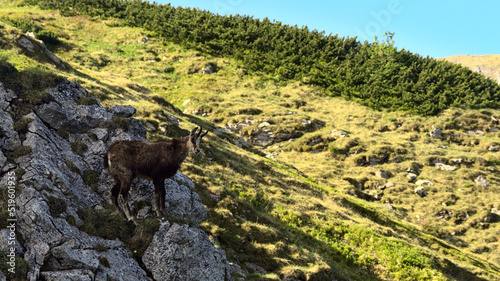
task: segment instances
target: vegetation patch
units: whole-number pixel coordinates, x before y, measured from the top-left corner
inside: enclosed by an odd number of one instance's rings
[[[22,258],[18,256],[15,256],[15,273],[10,272],[7,270],[11,267],[6,263],[11,261],[10,260],[7,256],[6,254],[2,253],[0,256],[0,269],[3,273],[7,280],[14,281],[22,281],[26,280],[26,277],[29,271],[29,264]]]
[[[244,63],[246,68],[255,72],[263,72],[275,77],[276,80],[300,80],[324,88],[327,95],[344,97],[376,109],[403,110],[423,115],[434,115],[452,106],[461,106],[469,108],[500,108],[500,86],[492,80],[459,65],[420,56],[404,49],[400,50],[394,47],[394,33],[386,33],[383,41],[367,42],[362,43],[353,38],[341,38],[310,30],[306,27],[299,28],[273,22],[268,19],[260,20],[245,16],[230,17],[213,14],[207,11],[143,2],[111,2],[104,0],[81,1],[77,3],[30,0],[25,2],[46,8],[59,9],[62,13],[80,14],[103,17],[116,17],[133,26],[144,28],[163,36],[164,38],[210,55],[231,57]],[[200,18],[217,27],[208,30],[196,20]],[[199,71],[200,67],[190,67],[186,73],[194,73]],[[141,19],[137,21],[136,14],[141,11]],[[297,50],[301,50],[301,55],[297,57]],[[164,17],[157,17],[158,13]]]
[[[88,147],[85,143],[77,141],[73,142],[71,142],[70,145],[73,152],[74,153],[83,157],[84,153],[86,153],[88,149]]]
[[[18,132],[19,136],[21,141],[24,141],[26,138],[26,133],[28,132],[28,128],[29,124],[34,120],[30,118],[22,118],[20,119],[15,121],[13,126],[14,130]]]
[[[38,24],[31,18],[11,18],[3,16],[0,20],[11,24],[25,33],[31,32],[35,35],[37,39],[41,40],[50,46],[57,46],[61,44],[61,42],[59,38],[60,36],[53,32],[47,30]]]
[[[28,155],[32,152],[32,148],[29,146],[19,146],[15,148],[14,149],[12,153],[12,157],[15,159],[24,156]]]
[[[130,122],[131,122],[130,118],[120,117],[115,117],[110,121],[105,121],[101,124],[99,125],[102,127],[107,128],[111,130],[119,129],[126,130],[130,127]]]
[[[83,223],[80,227],[80,230],[94,236],[98,236],[107,239],[113,240],[117,238],[124,242],[131,251],[137,260],[141,260],[142,256],[151,242],[154,234],[160,228],[160,223],[157,218],[149,218],[139,221],[138,225],[134,226],[131,222],[128,222],[122,214],[113,207],[109,206],[109,208],[99,210],[93,209],[84,209],[77,211],[80,218],[82,218]]]
[[[60,215],[65,212],[67,208],[67,204],[65,200],[63,199],[51,196],[47,197],[47,204],[49,208],[49,210],[52,216],[56,217]]]
[[[85,170],[82,175],[82,178],[86,185],[90,186],[93,191],[96,191],[97,187],[97,183],[99,182],[99,177],[100,173],[98,171],[94,170]]]
[[[0,57],[0,76],[5,87],[14,91],[18,97],[15,101],[16,109],[17,107],[16,114],[19,118],[29,113],[35,106],[52,101],[54,100],[52,96],[45,91],[46,88],[53,87],[63,80],[62,78],[51,71],[36,67],[28,68],[19,72],[12,64],[8,63],[6,57]]]

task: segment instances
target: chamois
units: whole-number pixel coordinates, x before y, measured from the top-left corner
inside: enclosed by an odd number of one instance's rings
[[[206,135],[208,131],[203,134],[201,125],[197,134],[198,128],[194,128],[188,136],[181,138],[175,138],[170,141],[165,140],[152,142],[138,141],[119,141],[112,144],[108,150],[104,157],[104,167],[107,168],[114,179],[115,183],[111,190],[111,201],[119,210],[118,197],[121,203],[122,208],[128,220],[135,222],[135,217],[133,217],[127,204],[128,194],[132,180],[138,176],[152,179],[155,189],[156,201],[155,210],[158,217],[162,217],[165,213],[165,188],[164,183],[165,179],[174,176],[178,170],[181,164],[191,151],[196,154],[200,153],[199,145],[202,137]]]

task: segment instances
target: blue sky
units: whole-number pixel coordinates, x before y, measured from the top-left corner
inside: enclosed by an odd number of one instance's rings
[[[157,3],[165,4],[169,3],[173,6],[194,7],[220,14],[241,14],[250,15],[260,19],[267,17],[272,20],[280,21],[285,24],[303,26],[328,33],[337,34],[342,37],[352,37],[357,36],[360,41],[367,40],[371,42],[376,34],[380,39],[386,31],[394,32],[395,46],[399,49],[403,48],[424,56],[441,57],[456,55],[469,55],[500,54],[500,0],[481,0],[477,1],[467,0],[329,0],[288,1],[278,0],[274,1],[266,0],[156,0]]]

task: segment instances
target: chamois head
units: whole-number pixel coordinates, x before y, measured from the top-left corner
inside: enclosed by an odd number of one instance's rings
[[[208,133],[208,129],[203,135],[202,132],[202,128],[200,125],[199,130],[198,134],[197,132],[198,128],[194,128],[191,132],[184,140],[186,143],[189,152],[192,152],[196,154],[200,153],[200,147],[199,149],[200,142],[203,136],[204,136]]]

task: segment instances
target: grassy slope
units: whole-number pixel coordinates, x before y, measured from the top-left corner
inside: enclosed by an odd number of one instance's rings
[[[452,124],[455,111],[461,111],[463,118],[472,114],[490,117],[481,112],[451,110],[438,117],[426,120],[397,113],[380,113],[340,99],[320,98],[315,93],[321,90],[294,83],[278,83],[263,76],[247,76],[235,61],[205,57],[173,44],[167,45],[142,30],[125,27],[114,21],[94,21],[80,17],[65,20],[56,13],[1,3],[0,14],[15,17],[29,16],[48,29],[68,37],[55,53],[72,67],[72,71],[56,72],[80,83],[98,97],[104,105],[130,104],[138,108],[140,118],[163,127],[172,135],[180,134],[179,130],[156,114],[159,110],[178,118],[183,129],[191,129],[195,123],[212,128],[249,119],[279,118],[282,129],[294,129],[298,119],[317,119],[325,122],[325,127],[294,142],[275,146],[267,150],[281,161],[275,161],[241,149],[211,134],[205,144],[206,157],[192,157],[182,170],[196,182],[197,190],[209,211],[209,218],[202,226],[221,247],[225,249],[229,258],[243,266],[248,262],[262,266],[269,274],[260,278],[276,279],[291,276],[320,280],[327,276],[335,276],[340,279],[445,279],[475,273],[486,279],[499,279],[498,223],[490,223],[486,229],[480,226],[483,213],[492,205],[499,207],[494,195],[498,193],[498,174],[486,172],[494,163],[498,164],[498,154],[486,152],[485,147],[499,136],[493,133],[479,139],[471,137]],[[398,151],[407,161],[370,167],[357,167],[355,158],[331,153],[327,150],[312,154],[298,151],[312,136],[328,136],[333,129],[347,131],[350,140],[358,138],[359,153],[368,155],[386,151]],[[354,191],[345,178],[366,179],[375,186],[381,181],[372,174],[377,168],[389,171],[395,176],[389,180],[396,186],[383,190],[381,202],[368,202],[344,194]],[[405,172],[411,162],[423,163],[420,177],[434,181],[434,185],[425,199],[412,194],[414,186],[405,180]],[[428,138],[425,133],[434,125],[449,124],[447,133],[456,132],[467,142],[479,140],[477,145],[461,146]],[[429,159],[437,156],[445,158],[460,157],[478,160],[452,174],[439,171],[427,164]],[[14,48],[0,52],[21,70],[37,64]],[[434,218],[442,208],[469,214],[469,221],[459,225],[450,220]],[[211,114],[203,118],[177,112],[153,97],[162,97],[182,109],[203,109]],[[220,70],[213,75],[187,74],[190,69],[203,67],[208,62],[216,62]],[[470,178],[477,173],[483,173],[491,184],[489,188],[476,188]],[[263,112],[250,116],[236,113],[248,108],[258,108]],[[348,142],[338,140],[324,146],[345,148]],[[485,247],[489,249],[479,256],[469,252]],[[384,201],[391,201],[395,211],[386,210]],[[138,43],[145,35],[152,38],[147,44]],[[151,138],[161,137],[158,130],[149,134]],[[443,197],[455,202],[444,206]],[[447,145],[447,150],[436,149],[436,145]],[[289,116],[290,110],[298,113]],[[288,165],[296,166],[301,172]]]
[[[454,56],[442,58],[444,60],[455,63],[458,63],[469,68],[474,71],[479,72],[480,68],[480,73],[497,81],[500,82],[500,55],[457,55],[459,56]]]

